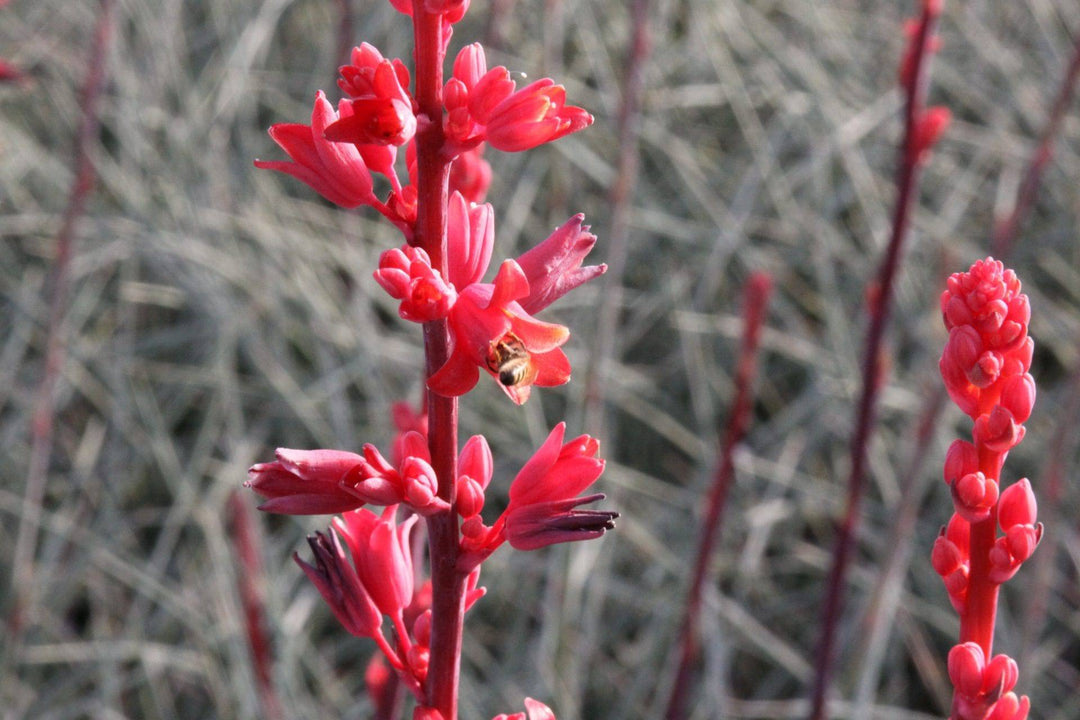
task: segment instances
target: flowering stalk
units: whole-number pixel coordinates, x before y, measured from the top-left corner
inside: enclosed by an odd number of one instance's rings
[[[905,134],[901,145],[897,178],[898,195],[893,220],[892,236],[874,285],[869,328],[863,355],[862,393],[851,448],[851,465],[845,514],[840,525],[827,587],[822,620],[822,632],[817,650],[810,719],[820,720],[826,716],[826,696],[832,664],[836,630],[842,602],[842,590],[854,542],[865,479],[867,451],[874,422],[877,395],[881,382],[880,353],[892,299],[892,286],[898,270],[902,245],[907,235],[912,206],[916,196],[920,168],[951,119],[947,108],[924,106],[929,74],[929,60],[936,47],[935,29],[941,12],[942,0],[921,0],[922,10],[919,20],[910,22],[905,29],[910,41],[901,62],[899,77],[905,96]]]
[[[702,525],[699,544],[686,604],[686,610],[679,636],[679,661],[665,716],[669,720],[676,720],[685,717],[685,702],[690,679],[691,664],[699,651],[700,641],[698,637],[702,591],[716,538],[719,534],[723,512],[735,472],[734,458],[735,448],[742,440],[749,424],[753,402],[752,390],[757,369],[756,362],[760,333],[765,317],[772,282],[770,276],[764,273],[755,273],[747,282],[744,292],[744,320],[742,342],[734,382],[736,396],[730,412],[722,444],[720,461],[709,496],[708,508]]]
[[[470,391],[486,372],[518,406],[528,400],[533,387],[560,385],[570,378],[570,364],[561,347],[570,337],[569,329],[532,316],[606,268],[581,264],[596,240],[578,214],[520,257],[502,261],[492,281],[484,283],[494,244],[494,213],[483,200],[492,172],[482,156],[485,146],[508,152],[527,150],[588,126],[593,118],[582,109],[566,104],[565,89],[546,78],[519,89],[506,67],[488,69],[483,49],[477,43],[460,50],[448,80],[443,67],[452,27],[466,12],[469,0],[390,0],[394,8],[413,19],[415,72],[366,43],[354,49],[338,83],[346,97],[335,108],[320,90],[308,125],[278,124],[269,131],[291,160],[255,162],[257,166],[292,175],[341,207],[371,206],[401,231],[406,244],[383,252],[373,278],[399,304],[399,316],[422,325],[425,351],[425,395],[422,413],[397,405],[394,418],[398,431],[389,460],[369,443],[361,451],[278,449],[275,461],[252,466],[248,485],[267,498],[263,510],[293,514],[341,513],[328,532],[308,537],[315,563],[297,560],[343,626],[354,635],[374,640],[386,662],[370,664],[366,679],[380,718],[394,714],[392,670],[417,701],[413,720],[456,720],[464,613],[485,593],[478,585],[481,563],[506,542],[520,551],[598,537],[612,527],[616,512],[578,509],[604,496],[582,494],[604,470],[596,440],[586,435],[564,442],[565,424],[559,424],[509,485],[509,505],[490,527],[480,515],[495,466],[484,436],[474,436],[458,451],[458,398]],[[414,526],[426,527],[431,579],[416,580]],[[529,720],[555,718],[548,706],[526,699]],[[384,198],[376,195],[372,172],[384,176],[391,190]],[[398,149],[405,147],[406,182],[397,173]],[[380,515],[362,506],[384,506]],[[409,511],[398,522],[399,505]]]
[[[1080,34],[1074,40],[1073,55],[1067,68],[1048,118],[1018,189],[1012,210],[995,225],[992,240],[993,254],[1003,258],[1009,253],[1015,241],[1021,224],[1033,206],[1043,173],[1053,156],[1054,142],[1059,133],[1067,111],[1070,106],[1077,82],[1080,77]]]
[[[939,365],[949,396],[974,422],[971,442],[956,439],[947,452],[943,474],[952,494],[955,513],[935,543],[931,559],[961,620],[960,643],[949,652],[948,672],[955,688],[950,720],[1025,720],[1030,706],[1027,696],[1018,698],[1012,691],[1018,676],[1017,663],[1005,655],[991,656],[999,587],[1032,555],[1042,536],[1042,524],[1036,521],[1036,502],[1028,479],[1022,479],[1002,491],[1001,469],[1009,451],[1022,441],[1035,398],[1035,383],[1029,372],[1034,345],[1027,332],[1031,308],[1014,273],[991,257],[973,264],[968,272],[952,274],[940,302],[949,337]],[[999,525],[1005,536],[997,535]]]
[[[34,608],[34,559],[39,520],[38,513],[42,503],[53,445],[54,391],[64,363],[66,348],[62,333],[68,302],[72,259],[75,253],[76,230],[94,188],[96,175],[91,147],[97,139],[99,127],[98,104],[106,79],[107,56],[113,30],[112,0],[101,0],[88,58],[80,99],[81,115],[73,150],[74,178],[55,243],[56,253],[47,288],[50,293],[42,377],[36,395],[30,431],[31,447],[23,504],[34,511],[21,514],[12,556],[13,600],[8,621],[10,632],[6,645],[14,650],[19,647],[26,620],[25,614]],[[6,71],[0,60],[0,77]]]
[[[244,503],[237,491],[232,491],[227,502],[227,511],[230,517],[230,534],[238,566],[237,580],[244,617],[245,627],[262,714],[268,720],[279,720],[284,717],[273,679],[272,667],[273,657],[270,638],[267,630],[264,595],[265,581],[261,556],[261,541],[254,519],[254,512],[248,504]]]

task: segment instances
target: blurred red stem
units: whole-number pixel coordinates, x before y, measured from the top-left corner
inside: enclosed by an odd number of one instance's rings
[[[939,0],[923,0],[921,17],[912,42],[911,63],[904,88],[906,98],[904,139],[900,150],[897,177],[898,196],[894,215],[892,236],[875,282],[868,333],[863,355],[862,391],[851,447],[851,465],[845,514],[837,531],[837,538],[827,585],[821,624],[821,635],[815,657],[815,669],[810,716],[811,720],[823,720],[826,716],[826,697],[831,675],[837,626],[841,611],[843,590],[858,525],[860,503],[865,487],[867,451],[875,419],[876,400],[881,380],[880,354],[891,303],[893,283],[898,269],[901,250],[908,231],[911,211],[917,189],[919,165],[924,153],[919,141],[924,107],[931,49],[930,44],[941,8]]]
[[[265,581],[261,558],[261,543],[256,531],[252,508],[238,492],[233,492],[228,499],[228,510],[231,522],[234,549],[240,568],[237,578],[244,615],[246,633],[253,664],[258,695],[262,708],[262,716],[270,720],[281,720],[284,716],[274,684],[272,671],[273,663],[271,643],[266,628],[266,616],[263,590]]]
[[[442,16],[424,11],[421,3],[416,3],[413,17],[415,41],[415,97],[419,107],[419,125],[417,135],[417,172],[418,214],[414,242],[427,252],[434,266],[446,277],[446,215],[450,161],[443,156],[444,138],[442,130],[443,38]],[[451,511],[428,518],[429,548],[431,558],[432,604],[431,657],[425,684],[427,705],[440,711],[443,720],[456,720],[466,576],[456,569],[459,546],[459,527],[456,513],[452,506]],[[458,399],[441,396],[429,390],[427,394],[428,438],[433,467],[439,480],[439,496],[454,506],[457,457]],[[425,323],[424,336],[427,377],[435,373],[449,358],[450,343],[446,321]]]
[[[970,573],[965,611],[961,614],[960,642],[974,642],[979,644],[986,658],[991,658],[999,585],[990,580],[990,552],[996,539],[997,517],[997,504],[995,503],[988,518],[970,526]],[[1005,455],[977,446],[979,454],[979,469],[986,477],[999,479]]]
[[[744,291],[744,316],[743,333],[734,381],[736,393],[725,430],[717,469],[709,495],[707,512],[703,522],[684,617],[679,636],[679,662],[665,717],[669,720],[681,720],[685,715],[685,703],[690,681],[691,666],[699,651],[699,619],[701,610],[702,592],[716,540],[720,533],[722,516],[734,477],[734,451],[745,435],[750,420],[753,403],[752,391],[756,374],[759,340],[771,290],[771,278],[765,273],[756,273],[749,278]]]
[[[1080,32],[1074,40],[1074,52],[1050,113],[1017,193],[1017,197],[1012,211],[995,226],[992,245],[994,256],[1002,260],[1011,252],[1020,226],[1031,210],[1044,171],[1052,157],[1054,140],[1059,134],[1064,117],[1071,103],[1074,90],[1080,74]]]
[[[596,350],[591,355],[585,390],[586,404],[586,424],[598,436],[604,436],[603,395],[607,366],[614,354],[619,312],[622,304],[622,284],[626,263],[631,207],[630,198],[638,178],[639,140],[641,125],[641,104],[644,91],[644,69],[650,55],[652,43],[649,19],[649,0],[634,0],[632,8],[633,35],[628,59],[618,120],[619,152],[615,177],[609,196],[611,215],[605,287],[598,315]]]
[[[48,287],[50,302],[47,324],[43,376],[37,392],[31,427],[31,448],[23,506],[12,561],[13,604],[8,620],[10,631],[8,647],[15,648],[24,626],[24,616],[33,591],[33,564],[41,508],[52,450],[54,422],[54,393],[65,355],[62,328],[67,309],[70,281],[70,266],[74,251],[76,228],[94,186],[95,174],[89,148],[97,139],[100,124],[97,112],[98,101],[105,83],[105,61],[112,30],[112,0],[101,0],[97,23],[88,58],[80,103],[82,114],[74,144],[74,179],[56,242],[56,254]]]

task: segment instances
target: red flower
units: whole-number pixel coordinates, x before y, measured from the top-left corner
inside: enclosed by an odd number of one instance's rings
[[[599,477],[606,462],[596,457],[599,447],[599,441],[585,434],[564,444],[565,423],[558,423],[545,442],[519,472],[511,484],[509,504],[494,528],[499,529],[512,546],[520,550],[531,550],[557,543],[596,538],[612,527],[618,513],[603,511],[577,511],[575,507],[604,498],[601,494],[579,497],[581,493]]]
[[[532,385],[553,386],[567,382],[570,376],[570,363],[559,348],[570,336],[565,326],[541,322],[531,317],[516,300],[529,295],[529,285],[517,263],[509,259],[501,266],[493,284],[473,283],[461,292],[448,317],[453,343],[451,354],[447,361],[427,382],[433,391],[446,396],[457,396],[472,390],[479,378],[479,369],[483,368],[493,377],[497,378],[505,391],[515,403],[522,404],[528,399]]]
[[[423,516],[449,510],[449,505],[437,496],[437,482],[430,466],[426,438],[418,432],[406,432],[397,447],[403,458],[398,468],[390,464],[373,445],[365,444],[362,455],[337,450],[301,450],[277,449],[277,462],[254,465],[249,471],[251,479],[245,484],[270,500],[259,507],[264,511],[286,514],[331,514],[355,509],[367,503],[386,506],[404,503]]]
[[[396,507],[390,506],[379,516],[366,509],[352,511],[334,519],[334,527],[344,538],[350,550],[361,582],[380,612],[393,618],[399,618],[412,599],[414,576],[409,533],[420,517],[414,514],[399,526],[395,522]]]
[[[407,245],[400,249],[395,248],[381,253],[379,264],[379,269],[373,273],[375,280],[394,298],[400,300],[399,315],[404,319],[421,323],[445,318],[457,297],[454,287],[444,281],[438,272],[432,268],[427,253],[419,248]]]
[[[956,690],[950,720],[1023,720],[1028,714],[1029,702],[1027,697],[1018,698],[1011,691],[1018,680],[1018,670],[1016,662],[1008,656],[1000,654],[987,661],[980,646],[972,641],[953,646],[948,657],[948,672]]]
[[[255,161],[255,167],[275,170],[292,176],[304,182],[329,201],[347,208],[378,203],[374,195],[371,175],[359,150],[351,144],[329,142],[323,135],[327,127],[339,117],[321,90],[316,96],[311,118],[311,125],[293,124],[274,124],[269,131],[271,137],[290,157],[292,161]]]
[[[526,713],[500,714],[494,717],[493,720],[557,720],[552,710],[542,702],[526,697],[524,701],[526,709]]]
[[[450,194],[447,214],[448,276],[455,287],[463,289],[481,279],[488,269],[494,245],[494,213],[490,204],[469,204],[460,192],[455,191]]]
[[[351,99],[344,102],[352,111],[327,128],[326,139],[351,143],[402,146],[414,136],[417,126],[413,101],[408,91],[410,79],[407,67],[398,59],[386,60],[377,49],[366,43],[352,50],[351,64],[340,68],[341,77],[337,84]]]
[[[451,166],[449,181],[450,192],[460,192],[467,201],[474,203],[482,203],[492,180],[492,170],[490,165],[483,157],[484,146],[481,144],[470,150],[460,153],[454,160]]]
[[[354,636],[374,638],[379,635],[382,617],[371,596],[361,581],[354,566],[348,560],[335,532],[320,533],[307,537],[315,559],[315,566],[302,561],[297,554],[292,557],[319,591],[341,624]]]
[[[1002,400],[1010,411],[1017,410],[1024,416],[1014,418],[1017,423],[1024,422],[1034,400],[1034,382],[1025,376],[1031,365],[1033,343],[1026,333],[1031,312],[1027,296],[1020,292],[1021,286],[1012,270],[1006,270],[1001,262],[988,258],[972,265],[967,273],[954,273],[948,280],[948,287],[941,297],[941,307],[946,327],[951,332],[940,362],[940,368],[949,394],[965,413],[974,418],[988,413]]]
[[[593,117],[580,107],[566,105],[565,88],[546,77],[518,90],[506,67],[500,66],[487,71],[483,48],[477,43],[462,49],[455,61],[453,75],[444,88],[444,100],[447,113],[444,120],[444,132],[464,150],[485,140],[495,148],[510,152],[526,150],[585,128],[593,122]]]
[[[459,456],[458,465],[456,507],[458,514],[465,518],[476,516],[483,507],[485,499],[484,492],[492,479],[493,471],[493,458],[486,439],[481,435],[475,435],[467,441]]]
[[[519,257],[517,261],[529,283],[529,295],[519,302],[528,313],[538,312],[568,292],[607,271],[607,265],[581,267],[584,257],[591,251],[597,239],[582,222],[585,217],[579,213],[558,228],[546,239]]]
[[[244,484],[269,500],[259,507],[262,511],[287,514],[333,514],[357,508],[365,502],[344,486],[343,480],[350,471],[366,461],[363,457],[354,453],[334,450],[298,450],[279,448],[276,452],[277,462],[256,464],[249,469],[249,480]]]

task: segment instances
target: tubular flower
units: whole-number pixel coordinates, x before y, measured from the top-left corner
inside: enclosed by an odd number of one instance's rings
[[[519,257],[517,261],[529,283],[529,295],[519,302],[528,313],[538,312],[573,289],[606,272],[607,265],[581,267],[583,260],[596,243],[597,237],[589,232],[589,226],[582,226],[584,216],[578,213],[557,229],[546,239]]]
[[[259,508],[268,512],[300,515],[337,513],[355,509],[367,503],[386,506],[405,503],[420,515],[429,515],[449,509],[448,502],[437,497],[434,471],[430,469],[426,439],[420,433],[409,431],[400,439],[401,463],[396,467],[387,461],[372,444],[364,444],[362,455],[343,451],[277,449],[277,462],[258,464],[250,469],[247,485],[270,500]]]
[[[484,146],[481,144],[470,150],[460,153],[454,160],[451,166],[449,181],[449,188],[451,192],[458,191],[469,203],[482,203],[485,198],[492,179],[492,170],[490,165],[483,157]]]
[[[346,208],[353,208],[367,204],[376,204],[370,172],[360,152],[355,146],[327,141],[323,135],[327,127],[339,118],[323,92],[318,91],[313,108],[310,126],[299,124],[274,124],[269,131],[271,137],[290,157],[291,161],[255,161],[255,167],[274,170],[290,175],[304,182],[329,201]]]
[[[399,315],[404,319],[420,323],[443,319],[447,316],[457,296],[453,286],[444,281],[437,270],[432,268],[427,254],[423,249],[407,245],[402,248],[384,251],[380,256],[379,269],[373,273],[375,280],[394,298],[400,300]]]
[[[613,528],[617,513],[602,511],[580,511],[573,508],[604,498],[601,494],[579,497],[580,493],[595,481],[603,471],[604,461],[596,457],[599,447],[599,441],[585,434],[563,444],[566,423],[558,423],[545,442],[519,472],[511,484],[509,504],[494,527],[499,529],[512,546],[520,550],[531,550],[553,544],[594,538]]]
[[[249,469],[249,480],[244,484],[269,500],[259,507],[262,511],[287,514],[333,514],[357,508],[365,502],[342,484],[347,473],[366,462],[364,457],[350,452],[331,450],[299,450],[280,448],[275,453],[277,461],[257,464]]]
[[[306,563],[294,554],[295,561],[319,591],[341,624],[354,636],[374,638],[380,631],[382,616],[371,596],[361,581],[354,566],[349,562],[335,532],[324,533],[319,532],[307,538],[315,558],[315,566]]]
[[[454,287],[463,288],[479,281],[487,271],[493,250],[494,240],[494,213],[490,204],[469,204],[460,192],[451,192],[447,212],[448,276]]]
[[[400,146],[408,142],[415,134],[417,123],[414,113],[414,102],[408,91],[410,80],[408,69],[399,59],[387,60],[374,46],[364,43],[352,50],[351,64],[340,68],[341,77],[338,82],[339,88],[352,99],[344,101],[352,111],[327,128],[326,139],[341,142],[351,142],[360,145],[387,145]]]
[[[361,583],[381,613],[393,617],[399,617],[412,600],[414,577],[409,532],[419,518],[414,514],[398,527],[393,517],[397,506],[389,506],[380,517],[365,509],[348,512],[334,519],[334,527],[344,538],[351,552]]]
[[[1018,698],[1012,691],[1018,679],[1018,669],[1015,661],[1004,654],[995,655],[988,663],[981,648],[977,643],[967,642],[953,647],[948,656],[948,672],[956,690],[950,720],[1022,720],[1027,717],[1029,702],[1027,697]]]
[[[593,122],[593,117],[582,108],[566,105],[565,88],[547,77],[518,90],[506,67],[500,66],[487,71],[485,54],[479,44],[472,44],[463,49],[455,60],[453,75],[444,89],[447,114],[444,119],[444,132],[464,150],[485,140],[496,149],[511,152],[527,150],[585,128]]]
[[[559,348],[570,336],[565,326],[541,322],[531,317],[516,300],[529,295],[529,284],[516,262],[507,260],[501,266],[493,284],[474,283],[461,292],[448,317],[453,346],[448,362],[428,379],[428,388],[445,396],[458,396],[472,389],[478,380],[480,367],[497,379],[507,394],[517,405],[528,399],[532,385],[553,386],[567,382],[570,376],[570,363]]]
[[[457,491],[457,502],[456,507],[458,514],[464,518],[476,516],[483,507],[485,499],[484,492],[490,483],[493,473],[493,458],[486,439],[480,434],[469,439],[462,450],[458,462]]]

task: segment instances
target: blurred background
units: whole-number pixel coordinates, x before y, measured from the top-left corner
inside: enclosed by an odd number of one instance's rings
[[[660,718],[672,680],[672,656],[722,426],[731,407],[743,285],[751,271],[769,272],[775,285],[765,325],[752,426],[742,446],[705,597],[702,649],[687,718],[804,718],[825,583],[845,496],[870,286],[889,238],[902,107],[896,72],[914,2],[836,0],[655,0],[651,2],[474,0],[450,47],[483,40],[490,64],[565,83],[570,100],[597,116],[592,128],[527,154],[486,154],[495,169],[496,259],[517,256],[579,210],[600,239],[591,260],[611,263],[613,272],[569,295],[543,316],[570,326],[574,380],[515,408],[490,381],[462,400],[462,438],[483,431],[496,451],[495,499],[556,421],[601,437],[609,468],[597,486],[623,517],[604,540],[525,554],[502,550],[484,566],[488,595],[468,616],[462,683],[463,719],[519,711],[524,694],[546,701],[560,718]],[[32,420],[45,371],[51,272],[74,179],[74,150],[98,1],[16,0],[0,10],[0,55],[30,75],[27,84],[0,86],[0,599],[5,618],[0,688],[3,718],[263,718],[244,623],[231,498],[249,466],[283,447],[389,448],[392,402],[420,398],[421,336],[371,278],[379,254],[401,238],[371,212],[338,210],[293,179],[252,168],[252,160],[284,157],[265,132],[272,122],[307,122],[317,88],[336,98],[335,71],[349,47],[367,40],[389,57],[410,58],[411,25],[384,0],[116,0],[92,158],[99,176],[75,227],[69,290],[58,332],[65,350],[51,397],[51,458],[34,470]],[[959,622],[927,557],[952,505],[939,471],[949,441],[970,434],[970,421],[945,402],[936,363],[945,339],[937,303],[947,275],[990,253],[994,225],[1008,215],[1074,51],[1080,8],[1074,0],[946,2],[928,100],[949,106],[955,119],[928,162],[897,282],[865,500],[840,624],[833,717],[909,719],[945,716],[952,695],[944,662]],[[1074,102],[1068,109],[1033,207],[1007,256],[1031,298],[1039,396],[1026,438],[1005,463],[1005,481],[1028,475],[1042,504],[1043,546],[1002,593],[995,650],[1016,657],[1037,718],[1080,717],[1080,615],[1077,448],[1080,383],[1080,127]],[[374,644],[347,636],[289,557],[330,519],[256,516],[274,684],[286,718],[370,718],[362,675]],[[32,582],[14,581],[16,563],[32,570]]]

